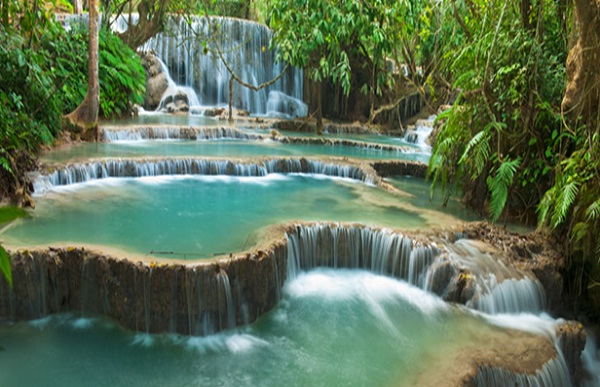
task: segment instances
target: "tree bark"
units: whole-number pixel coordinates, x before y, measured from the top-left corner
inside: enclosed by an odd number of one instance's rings
[[[64,117],[68,128],[75,134],[85,139],[97,139],[98,129],[99,95],[98,58],[99,37],[98,30],[98,5],[97,0],[89,0],[89,41],[88,78],[88,84],[86,96],[81,104],[71,113]]]
[[[74,0],[73,3],[73,13],[75,14],[79,14],[83,13],[83,9],[82,0]]]
[[[600,114],[600,73],[597,66],[600,59],[600,0],[575,0],[574,20],[578,33],[575,37],[576,41],[569,53],[567,60],[567,72],[568,82],[561,107],[564,114],[580,124],[593,124],[598,125],[597,121]]]
[[[130,25],[127,30],[118,34],[119,38],[132,49],[135,50],[151,38],[163,31],[169,0],[160,0],[156,9],[156,0],[143,0],[138,4],[137,9],[139,15],[138,24]]]

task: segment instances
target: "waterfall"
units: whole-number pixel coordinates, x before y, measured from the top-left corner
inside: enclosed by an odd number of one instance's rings
[[[586,343],[585,348],[581,356],[582,361],[586,369],[590,373],[584,381],[580,384],[585,387],[592,387],[600,385],[600,351],[596,344],[596,340],[592,333],[588,330],[586,330]]]
[[[297,226],[293,231],[286,234],[288,245],[288,264],[287,279],[296,278],[299,272],[319,267],[350,268],[369,270],[378,274],[390,275],[403,279],[416,286],[424,287],[426,274],[439,250],[435,245],[427,246],[420,245],[411,239],[387,230],[378,230],[360,226],[343,226],[324,224]]]
[[[540,313],[544,310],[545,296],[541,284],[537,281],[527,277],[520,279],[509,278],[499,283],[495,283],[495,277],[491,275],[494,283],[487,291],[479,296],[470,306],[489,314],[507,313],[516,314],[525,312],[534,313]]]
[[[572,384],[567,371],[566,372],[560,358],[555,358],[547,363],[533,375],[514,373],[500,368],[483,366],[479,366],[477,374],[475,378],[475,383],[477,386],[488,387],[518,386],[544,387],[551,386],[569,386]]]
[[[315,174],[359,180],[373,185],[375,181],[373,176],[358,166],[336,164],[304,159],[275,159],[265,160],[254,163],[248,163],[225,160],[197,159],[189,158],[169,159],[143,160],[123,159],[105,160],[87,163],[69,165],[54,169],[50,174],[37,176],[33,184],[35,193],[40,194],[52,189],[53,187],[71,185],[106,178],[145,177],[171,175],[220,175],[254,177],[258,177],[273,173],[298,173]]]
[[[183,18],[171,18],[163,32],[151,39],[143,46],[143,50],[153,50],[169,69],[170,76],[176,84],[191,88],[197,93],[200,105],[226,105],[229,101],[229,85],[230,75],[225,65],[220,59],[214,46],[210,43],[209,25],[204,17],[193,17],[190,24]],[[275,51],[269,49],[272,32],[264,25],[254,22],[231,18],[213,17],[211,23],[225,60],[242,80],[256,86],[273,79],[283,71],[286,65],[275,60]],[[301,69],[288,68],[283,77],[272,85],[257,91],[246,88],[235,82],[233,86],[233,104],[236,108],[246,110],[252,114],[263,115],[270,113],[297,114],[302,111],[291,111],[302,103],[303,77]],[[273,108],[282,110],[268,111],[268,101],[271,90],[289,97]],[[117,25],[118,29],[123,29],[126,16]]]
[[[219,326],[222,328],[231,329],[235,328],[236,324],[235,312],[229,279],[225,271],[220,271],[216,276],[216,283],[219,307]],[[222,315],[225,311],[225,317],[223,322]]]
[[[426,120],[418,120],[413,128],[406,131],[404,138],[406,142],[418,145],[419,147],[428,149],[431,147],[427,142],[427,140],[433,131],[434,122],[436,117],[437,116],[433,115]]]
[[[247,133],[236,128],[230,127],[184,127],[159,126],[155,127],[107,127],[101,128],[101,135],[104,141],[112,142],[121,141],[160,140],[218,140],[222,139],[241,140],[264,140],[263,136],[251,133]]]
[[[164,92],[159,103],[157,110],[168,110],[167,106],[170,102],[174,102],[178,99],[182,99],[187,102],[187,105],[190,110],[194,107],[198,107],[200,103],[199,99],[193,87],[177,85],[171,77],[168,69],[164,62],[158,58],[160,62],[163,73],[166,75],[167,81],[167,88]]]
[[[442,297],[447,294],[445,289],[467,278],[473,280],[475,288],[470,299],[465,300],[467,306],[493,315],[501,313],[511,314],[517,318],[520,313],[540,314],[544,309],[545,295],[540,283],[497,261],[491,254],[482,252],[474,242],[460,240],[443,251],[435,245],[422,245],[411,239],[385,229],[379,230],[361,226],[326,224],[298,225],[287,232],[288,254],[287,279],[297,278],[299,272],[318,267],[338,267],[364,269],[380,274],[394,276],[420,288],[433,291]],[[567,365],[555,334],[551,332],[549,336],[557,350],[557,355],[534,374],[524,374],[481,364],[473,381],[478,386],[526,385],[531,386],[570,386],[571,382]],[[508,327],[515,327],[512,316],[506,315],[510,321],[506,323]],[[528,320],[528,324],[542,324],[544,330],[548,326],[547,322],[540,323]],[[551,322],[552,330],[556,322]]]

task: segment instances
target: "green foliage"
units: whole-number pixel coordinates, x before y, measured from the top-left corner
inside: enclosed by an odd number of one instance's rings
[[[455,37],[445,40],[444,60],[440,68],[453,76],[455,89],[460,93],[453,107],[448,113],[434,149],[429,169],[436,183],[456,182],[463,189],[467,203],[481,212],[489,211],[492,220],[497,220],[506,205],[510,206],[513,214],[532,216],[544,193],[552,184],[554,167],[557,163],[562,143],[569,134],[561,131],[560,105],[564,91],[566,53],[556,4],[532,0],[527,7],[514,7],[505,2],[490,2],[480,0],[468,2],[462,1],[453,2],[445,14],[444,25],[454,25]]]
[[[100,112],[103,117],[121,116],[128,113],[131,102],[141,104],[144,98],[145,88],[145,71],[141,64],[140,59],[131,48],[122,43],[120,39],[106,30],[101,30],[99,44],[99,66],[100,98]]]
[[[0,224],[10,221],[20,217],[26,216],[27,214],[23,209],[10,206],[5,207],[0,207]],[[0,271],[4,276],[8,283],[11,288],[12,286],[12,275],[10,263],[10,258],[8,254],[1,244],[0,247]]]
[[[493,222],[497,221],[502,213],[505,206],[508,195],[509,187],[513,184],[517,169],[520,163],[520,158],[515,160],[504,160],[499,166],[496,171],[492,171],[488,176],[487,181],[488,188],[491,196],[490,203],[490,217]]]
[[[386,70],[386,59],[392,58],[399,59],[416,46],[407,42],[422,42],[417,38],[420,32],[426,42],[432,35],[424,32],[421,28],[429,29],[431,21],[426,6],[435,2],[426,1],[416,2],[404,0],[381,0],[332,2],[328,0],[272,0],[271,5],[270,26],[275,32],[272,44],[277,47],[279,58],[298,67],[307,68],[309,76],[313,79],[319,81],[331,78],[334,82],[339,83],[347,95],[352,87],[357,87],[366,94],[380,95],[392,86],[394,79],[391,71]],[[362,67],[367,76],[363,79],[352,79],[353,67]]]
[[[0,28],[0,39],[3,43],[0,47],[0,121],[2,128],[0,135],[0,169],[9,174],[14,176],[15,155],[19,152],[35,153],[42,144],[50,144],[60,129],[60,102],[52,96],[55,89],[53,80],[44,70],[44,54],[19,34]]]
[[[18,207],[12,206],[4,206],[0,208],[0,225],[18,218],[25,217],[29,214],[23,209]]]
[[[27,168],[17,168],[26,160],[30,160],[43,145],[51,145],[61,129],[61,117],[75,109],[84,98],[87,85],[87,34],[77,27],[67,32],[58,24],[43,19],[42,28],[32,30],[0,28],[0,79],[0,183],[0,197],[6,196],[19,185]],[[129,104],[142,102],[145,84],[145,73],[138,58],[133,51],[121,43],[119,39],[106,31],[100,35],[100,69],[99,74],[101,89],[100,105],[102,116],[107,117],[123,115],[128,111]]]
[[[0,271],[4,276],[10,287],[12,287],[12,273],[10,263],[10,258],[8,254],[4,248],[0,244]]]
[[[570,253],[584,261],[593,259],[600,264],[600,157],[600,141],[598,131],[599,126],[596,122],[595,126],[579,126],[571,146],[575,150],[569,154],[555,168],[556,177],[553,186],[545,194],[539,208],[540,224],[546,225],[570,239]]]
[[[131,103],[142,103],[145,90],[145,72],[137,55],[117,37],[109,31],[101,30],[99,36],[99,72],[100,94],[100,116],[107,118],[122,116],[128,112]],[[61,93],[64,114],[71,112],[79,105],[85,96],[87,88],[87,57],[88,33],[85,28],[74,26],[69,33],[61,30],[52,32],[55,37],[44,42],[48,53],[48,61],[53,64],[49,70],[52,74]]]

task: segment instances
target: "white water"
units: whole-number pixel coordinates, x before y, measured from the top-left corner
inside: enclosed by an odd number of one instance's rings
[[[154,127],[143,127],[129,128],[125,127],[103,128],[101,130],[103,139],[108,142],[127,141],[158,140],[195,140],[199,141],[228,139],[235,140],[260,140],[264,138],[259,135],[251,133],[247,133],[235,128],[225,127],[192,128],[170,127],[163,127],[158,126]]]
[[[482,366],[476,380],[478,386],[526,385],[535,386],[571,386],[569,372],[554,332],[555,327],[560,321],[554,320],[542,314],[545,297],[543,290],[537,281],[524,276],[514,269],[507,267],[488,253],[482,253],[475,244],[465,241],[459,241],[451,248],[449,257],[433,246],[419,246],[409,239],[386,230],[377,230],[356,226],[314,225],[297,227],[294,233],[288,233],[288,278],[297,278],[301,271],[319,267],[349,267],[369,269],[373,272],[395,276],[423,289],[428,289],[437,285],[431,282],[437,267],[434,263],[440,259],[450,259],[459,268],[468,269],[475,274],[476,287],[472,299],[466,303],[482,313],[490,322],[503,327],[521,330],[548,337],[554,344],[559,355],[548,363],[534,375],[518,374],[497,368]]]
[[[171,159],[145,160],[125,159],[105,160],[80,164],[74,164],[55,169],[50,174],[37,176],[33,184],[35,194],[41,194],[50,190],[57,186],[70,185],[108,178],[141,177],[152,177],[168,175],[213,175],[246,176],[260,177],[275,173],[282,173],[286,174],[299,173],[330,176],[363,181],[369,184],[374,184],[373,178],[359,167],[348,165],[328,163],[314,160],[300,159],[273,159],[265,160],[255,163],[247,163],[224,160],[182,158],[178,159]]]
[[[581,384],[582,387],[595,387],[600,386],[600,350],[597,346],[595,337],[591,333],[590,331],[587,331],[587,337],[586,344],[584,350],[582,354],[582,361],[588,373],[588,377]]]
[[[142,49],[155,51],[157,55],[168,67],[170,75],[176,84],[192,88],[199,97],[199,105],[212,106],[227,105],[229,101],[229,85],[230,75],[226,67],[217,54],[215,48],[209,43],[205,52],[202,42],[209,41],[208,24],[205,18],[196,17],[191,20],[190,26],[185,20],[170,19],[165,30],[174,32],[176,36],[171,36],[167,33],[161,33],[147,42]],[[216,36],[225,59],[239,77],[246,82],[257,86],[278,76],[284,68],[284,64],[275,61],[275,52],[269,49],[272,33],[266,26],[253,22],[229,18],[212,18],[211,24],[216,31]],[[303,80],[302,71],[295,68],[289,68],[281,79],[272,85],[258,91],[254,91],[235,82],[233,88],[233,106],[248,111],[252,114],[262,115],[279,113],[289,115],[303,113],[297,107],[299,103],[293,101],[302,101]],[[275,91],[290,98],[275,108],[282,110],[269,111],[267,107],[270,91]]]
[[[404,140],[409,143],[415,144],[416,145],[423,149],[429,150],[432,147],[426,142],[433,131],[434,122],[437,115],[433,115],[424,120],[417,120],[415,126],[412,130],[408,130],[405,134]]]
[[[188,102],[189,111],[200,106],[200,102],[198,97],[194,89],[188,86],[177,85],[171,77],[168,69],[164,62],[158,58],[160,62],[163,73],[165,73],[167,79],[168,85],[162,96],[158,106],[156,110],[159,111],[166,110],[167,106],[166,105],[168,100],[172,101],[179,95],[185,95]]]

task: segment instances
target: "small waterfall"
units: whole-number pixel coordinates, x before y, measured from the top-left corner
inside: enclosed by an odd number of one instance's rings
[[[177,85],[170,76],[168,68],[163,61],[158,58],[160,62],[162,70],[166,77],[168,85],[162,96],[158,106],[157,111],[165,110],[171,113],[169,104],[179,101],[187,102],[187,110],[191,110],[193,107],[197,107],[201,104],[194,89],[190,87]]]
[[[433,115],[426,120],[417,120],[417,121],[413,129],[408,129],[404,136],[404,140],[409,143],[417,145],[423,148],[430,148],[430,146],[427,142],[427,140],[433,131],[434,122],[436,117],[437,116]]]
[[[547,363],[533,375],[523,374],[511,372],[500,368],[483,366],[479,366],[477,374],[475,378],[475,385],[483,387],[523,386],[539,387],[558,386],[572,386],[568,371],[563,361],[559,358],[555,358]]]
[[[74,164],[55,169],[51,174],[38,176],[33,183],[35,193],[40,194],[58,186],[64,186],[106,178],[128,178],[173,175],[219,175],[255,177],[265,176],[272,173],[297,173],[316,174],[358,180],[374,185],[375,180],[373,176],[357,166],[336,164],[304,159],[276,159],[266,160],[255,163],[248,163],[220,160],[182,158],[178,159],[139,160],[127,159],[105,160],[81,164]]]
[[[280,116],[284,118],[290,118],[303,117],[308,114],[308,106],[301,100],[290,96],[278,91],[273,90],[269,92],[267,103],[267,115],[276,117]]]
[[[216,276],[216,283],[218,298],[219,312],[218,310],[219,320],[219,325],[220,329],[231,329],[235,328],[236,324],[235,312],[229,279],[227,273],[224,271],[220,271]],[[225,310],[221,309],[223,305],[225,305]],[[223,312],[226,314],[223,320]]]
[[[467,240],[460,240],[452,245],[446,246],[451,260],[457,262],[459,266],[471,273],[474,286],[474,295],[467,303],[468,307],[491,314],[507,313],[511,314],[526,313],[540,313],[544,310],[546,296],[543,288],[537,279],[531,278],[514,268],[507,266],[500,260],[496,258],[491,254],[480,249],[476,242]]]
[[[582,361],[589,374],[586,379],[581,382],[581,386],[588,387],[600,386],[600,351],[596,343],[597,343],[595,338],[589,330],[586,331],[586,343],[585,348],[581,356]]]
[[[198,128],[190,127],[186,128],[176,127],[135,127],[131,128],[111,127],[109,128],[101,128],[101,135],[104,141],[110,142],[123,141],[156,140],[219,140],[223,139],[240,140],[263,140],[264,138],[260,135],[244,132],[236,128],[230,127],[202,127]]]
[[[516,314],[525,312],[534,313],[540,313],[544,310],[545,300],[544,290],[538,281],[527,277],[520,279],[510,278],[505,280],[500,283],[495,283],[495,277],[492,273],[491,278],[493,284],[470,305],[475,309],[491,314],[507,313]]]
[[[446,250],[446,255],[434,245],[421,245],[410,239],[387,230],[380,230],[359,226],[324,224],[298,225],[286,233],[288,248],[288,279],[296,278],[301,271],[319,267],[337,267],[366,269],[376,273],[397,277],[423,289],[433,291],[442,297],[445,293],[444,286],[449,286],[466,278],[471,278],[475,283],[475,289],[466,305],[489,314],[541,313],[544,307],[545,295],[539,283],[511,268],[507,267],[487,253],[483,253],[475,244],[468,241],[459,241]],[[495,367],[480,366],[473,382],[479,386],[527,385],[532,386],[570,386],[571,382],[568,369],[555,334],[551,333],[548,337],[557,349],[558,355],[547,363],[533,375],[521,374]]]
[[[149,40],[144,46],[143,50],[153,50],[169,69],[170,75],[176,84],[191,88],[195,91],[199,99],[199,104],[207,106],[226,105],[229,101],[229,85],[230,75],[211,43],[205,46],[201,43],[210,41],[209,25],[204,17],[193,17],[190,24],[183,18],[171,18],[167,24],[164,32]],[[258,23],[232,18],[212,17],[211,23],[214,35],[218,40],[225,59],[240,78],[246,82],[257,86],[278,76],[284,68],[284,64],[275,60],[275,52],[269,49],[272,32],[265,26]],[[263,115],[267,114],[268,97],[271,91],[277,91],[298,101],[302,101],[303,79],[302,70],[290,67],[280,80],[265,88],[256,92],[233,82],[233,104],[236,108],[246,110],[252,114]],[[289,114],[293,104],[289,101],[276,108],[286,110],[278,113]],[[124,22],[119,22],[117,28],[124,29]]]
[[[368,269],[378,274],[391,275],[407,281],[416,286],[424,287],[426,274],[439,250],[434,246],[423,246],[419,245],[411,239],[387,230],[379,230],[358,226],[341,226],[325,224],[315,224],[317,225],[298,226],[291,232],[286,233],[288,245],[288,268],[287,275],[288,279],[297,277],[299,272],[319,267]]]

